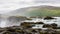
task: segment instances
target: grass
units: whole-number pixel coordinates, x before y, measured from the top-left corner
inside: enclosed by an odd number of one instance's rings
[[[31,10],[26,14],[29,16],[60,16],[60,10],[58,9],[34,9],[36,10]]]

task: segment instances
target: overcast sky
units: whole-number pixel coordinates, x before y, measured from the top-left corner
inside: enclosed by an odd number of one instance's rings
[[[35,6],[38,5],[36,6],[41,5],[51,5],[56,6],[60,6],[60,0],[0,0],[0,14],[7,13],[13,10],[14,10],[25,7]]]

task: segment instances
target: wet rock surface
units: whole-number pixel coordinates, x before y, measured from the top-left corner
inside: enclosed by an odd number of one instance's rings
[[[2,27],[0,31],[2,31],[0,33],[3,34],[60,34],[60,29],[58,32],[58,30],[53,28],[53,27],[57,27],[57,24],[54,23],[50,24],[45,24],[44,23],[43,28],[48,28],[46,29],[39,28],[38,30],[38,28],[34,29],[32,28],[32,24],[26,23],[22,23],[22,25],[20,26],[15,26],[3,28]]]
[[[55,18],[48,16],[47,16],[43,18],[45,19],[43,20],[46,20],[55,19]]]
[[[56,31],[55,29],[50,29],[44,30],[40,29],[42,30],[36,29],[19,29],[21,28],[17,29],[16,28],[14,29],[9,29],[4,32],[1,33],[4,34],[60,34],[60,31]]]
[[[43,22],[42,21],[39,21],[37,22],[37,21],[34,22],[34,21],[33,22],[30,22],[29,21],[27,22],[25,21],[25,22],[21,22],[21,24],[19,26],[10,26],[10,27],[4,27],[4,28],[0,28],[0,34],[60,34],[60,27],[58,27],[58,24],[55,23],[52,23],[52,24],[46,24]],[[20,18],[20,17],[11,17],[9,18],[9,21],[13,21],[13,22],[15,21],[18,22],[20,19],[23,19],[23,20],[30,20],[30,18],[27,19],[26,17]],[[52,17],[45,17],[44,19],[50,20],[50,19],[56,19]],[[42,25],[41,27],[40,25]],[[14,19],[12,20],[12,19]],[[33,28],[33,27],[35,27]],[[26,19],[25,18],[26,18]]]

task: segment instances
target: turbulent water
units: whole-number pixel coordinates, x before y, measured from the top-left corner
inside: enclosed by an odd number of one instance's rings
[[[58,24],[59,27],[60,25],[60,17],[53,17],[57,19],[47,20],[42,19],[44,18],[34,18],[31,20],[25,20],[28,22],[42,22],[46,24],[50,24],[54,23]],[[1,20],[0,23],[0,27],[4,27],[15,26],[17,25],[18,27],[20,25],[21,21],[19,22],[11,22],[6,19],[7,20]],[[36,26],[38,26],[37,24]],[[42,26],[41,24],[40,26]]]

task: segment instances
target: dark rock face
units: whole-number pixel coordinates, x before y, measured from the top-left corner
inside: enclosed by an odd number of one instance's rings
[[[34,26],[29,23],[23,22],[25,23],[21,23],[21,27],[26,28],[32,28],[32,26]]]
[[[44,23],[43,28],[50,28],[57,29],[57,27],[58,29],[57,24],[53,23],[51,24],[45,24]]]
[[[56,29],[57,28],[57,24],[53,23],[51,24],[53,29]]]
[[[11,29],[10,27],[5,29],[7,30],[1,34],[24,34],[24,31],[20,28],[15,27],[15,28],[12,27]]]
[[[60,34],[60,31],[56,31],[55,29],[48,29],[44,30],[40,29],[31,29],[33,28],[29,29],[28,28],[26,29],[22,28],[24,29],[22,29],[18,27],[12,28],[14,27],[10,28],[10,27],[6,29],[5,32],[1,33],[4,34]],[[50,26],[51,25],[47,26],[50,27]],[[48,25],[48,24],[47,23],[47,25]]]
[[[44,20],[55,19],[55,18],[48,16],[47,15],[44,19]]]
[[[7,31],[11,32],[15,32],[15,29],[8,29]]]
[[[2,34],[11,34],[11,32],[5,32]]]
[[[52,25],[46,24],[45,25],[44,23],[43,28],[50,28],[51,27],[52,29]]]
[[[57,29],[60,29],[60,27],[57,27]]]
[[[32,32],[38,32],[36,30],[32,30]]]
[[[57,24],[53,23],[50,25],[55,26],[57,27]]]
[[[42,22],[24,22],[21,24],[45,24]]]
[[[47,29],[46,30],[42,30],[41,29],[40,34],[58,34],[56,30],[54,29]]]

